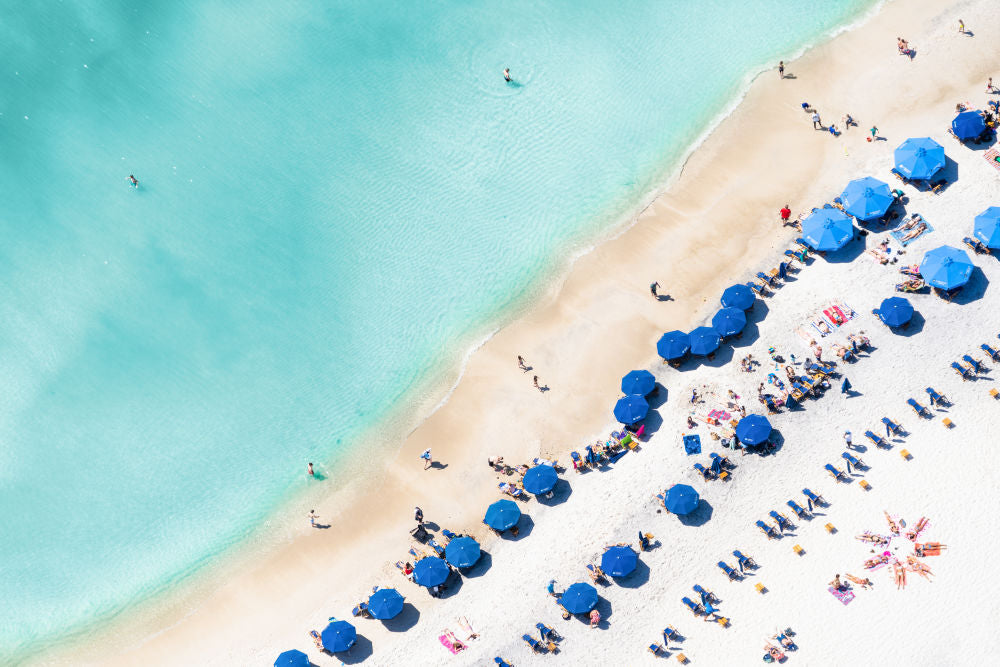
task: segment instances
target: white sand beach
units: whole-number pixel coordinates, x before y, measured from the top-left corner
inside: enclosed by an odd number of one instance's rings
[[[785,664],[830,665],[877,659],[896,664],[988,664],[999,651],[996,605],[965,605],[971,591],[988,601],[1000,590],[991,571],[993,517],[998,509],[988,432],[1000,408],[990,393],[1000,372],[979,345],[1000,346],[995,291],[1000,282],[998,257],[968,253],[977,267],[969,287],[951,304],[932,294],[907,295],[918,315],[908,329],[892,332],[871,313],[902,279],[898,269],[943,243],[962,248],[976,214],[1000,201],[1000,173],[984,159],[984,146],[963,147],[947,133],[959,100],[983,109],[1000,30],[995,0],[894,0],[865,23],[787,63],[788,80],[766,72],[754,82],[742,103],[691,156],[682,173],[625,231],[576,261],[538,302],[472,354],[451,397],[381,460],[355,463],[381,472],[378,490],[338,489],[292,508],[296,523],[269,528],[290,537],[285,545],[210,574],[196,592],[113,623],[106,631],[41,657],[46,664],[270,664],[283,649],[301,649],[317,665],[492,665],[496,655],[513,664],[636,664],[654,659],[647,649],[669,624],[685,637],[667,648],[698,666],[760,663],[765,641],[779,628],[792,627],[797,645]],[[712,317],[723,288],[775,267],[798,233],[776,221],[778,209],[787,202],[795,215],[833,200],[852,177],[873,176],[899,187],[890,174],[893,148],[910,136],[929,136],[946,147],[949,186],[936,195],[904,185],[906,214],[919,213],[934,227],[885,266],[865,252],[889,235],[880,227],[827,258],[815,257],[751,310],[747,331],[708,362],[688,361],[679,370],[660,363],[654,344],[664,331],[697,327]],[[770,417],[783,443],[772,456],[742,456],[722,449],[701,421],[702,454],[687,457],[681,443],[688,415],[726,406],[726,390],[734,390],[749,412],[764,412],[754,393],[774,364],[742,373],[739,360],[747,354],[768,363],[768,348],[801,361],[811,353],[796,329],[837,299],[857,316],[818,341],[831,359],[832,344],[863,330],[875,348],[855,362],[837,364],[857,393],[841,394],[839,377],[823,397]],[[392,563],[408,559],[414,504],[432,525],[480,538],[487,556],[439,600],[400,576]],[[633,368],[650,368],[663,388],[641,447],[601,470],[575,474],[567,455],[619,428],[611,415],[621,376]],[[487,505],[499,497],[497,475],[485,462],[496,453],[515,464],[542,455],[567,465],[554,502],[525,501],[519,538],[494,537],[480,521]],[[653,533],[660,545],[642,555],[635,575],[599,588],[602,625],[593,631],[581,617],[564,620],[544,586],[554,578],[558,589],[588,579],[585,567],[610,544],[635,541],[639,531]],[[948,545],[942,555],[923,559],[935,574],[930,582],[911,572],[905,589],[898,591],[889,567],[867,574],[861,566],[872,548],[854,538],[866,529],[886,534],[885,510],[913,526],[921,516],[931,520],[922,538]],[[350,618],[350,609],[376,586],[396,587],[410,603],[394,622]],[[360,637],[351,652],[330,656],[318,652],[307,634],[335,616],[353,621]],[[659,511],[655,495],[676,482],[694,485],[707,503],[691,521]],[[680,603],[696,583],[716,593],[729,628],[697,618]],[[849,429],[869,470],[838,484],[822,467],[829,462],[843,470],[843,433]],[[875,585],[845,606],[826,589],[836,573],[870,576]],[[705,481],[690,467],[713,451],[728,454],[736,465],[730,481]],[[521,639],[543,621],[564,637],[556,655],[535,655]],[[862,435],[884,416],[900,420],[907,434],[878,450]],[[769,541],[753,524],[772,509],[792,518],[797,528],[783,538]],[[734,548],[754,557],[760,568],[731,583],[715,565],[721,559],[735,566]],[[830,501],[812,520],[795,520],[785,501],[805,503],[804,486]],[[438,639],[447,628],[462,636],[457,618],[466,618],[479,636],[455,656]],[[954,403],[921,419],[905,404],[908,397],[928,406],[926,387],[933,387]],[[948,366],[968,353],[992,369],[973,381],[964,381]],[[799,104],[808,101],[844,134],[815,131]],[[423,471],[417,455],[429,446],[443,467]],[[304,517],[312,506],[332,530],[312,530]],[[917,53],[912,59],[897,54],[895,37],[904,36]],[[656,303],[647,290],[654,279],[672,299]],[[903,558],[913,544],[899,536],[891,544]],[[845,131],[840,119],[847,112],[860,124]],[[516,368],[518,353],[534,368],[527,374]],[[688,398],[696,387],[706,401],[692,407]],[[530,381],[535,373],[550,391],[538,392]],[[866,142],[873,124],[885,140]],[[956,32],[960,17],[975,36]]]

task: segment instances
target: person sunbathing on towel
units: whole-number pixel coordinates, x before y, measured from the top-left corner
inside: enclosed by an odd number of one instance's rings
[[[926,529],[928,522],[927,517],[921,517],[918,521],[914,527],[906,532],[906,537],[914,542],[921,532]]]
[[[900,268],[900,273],[906,274],[911,276],[915,278],[920,278],[922,277],[919,271],[919,265],[908,265]]]
[[[887,511],[884,511],[884,514],[887,520],[890,530],[893,534],[897,536],[900,534],[900,530],[898,524],[888,515]]]
[[[913,556],[908,556],[907,559],[908,565],[910,570],[918,574],[926,579],[930,580],[929,575],[933,575],[933,574],[929,567],[919,561]]]
[[[910,230],[915,226],[922,221],[922,217],[916,213],[911,216],[910,220],[902,225],[901,228],[906,230]],[[888,239],[884,243],[888,246]]]
[[[921,544],[919,543],[915,544],[915,554],[919,557],[940,555],[940,550],[947,548],[945,545],[935,542]]]
[[[872,248],[866,251],[867,253],[872,255],[880,264],[887,264],[889,261],[889,257],[883,252],[877,248]]]
[[[846,578],[853,583],[858,585],[865,589],[867,589],[873,585],[869,578],[862,579],[849,574],[845,574]]]
[[[901,238],[901,242],[907,242],[912,240],[916,238],[922,234],[927,228],[926,223],[920,222],[915,228],[908,232]]]
[[[869,559],[864,562],[864,567],[867,569],[872,569],[887,562],[889,557],[883,554]]]
[[[831,330],[827,324],[821,318],[817,318],[816,322],[814,323],[820,331],[824,334],[829,334]]]

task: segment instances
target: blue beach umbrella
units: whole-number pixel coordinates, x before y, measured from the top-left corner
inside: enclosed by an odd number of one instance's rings
[[[821,209],[810,214],[802,223],[802,231],[804,240],[814,249],[820,251],[834,251],[840,249],[853,238],[854,231],[852,219],[840,210],[832,209]]]
[[[451,539],[445,548],[445,556],[447,561],[453,566],[460,569],[470,567],[478,561],[481,555],[481,551],[479,543],[474,539],[467,536]]]
[[[945,165],[945,156],[943,147],[932,139],[924,137],[922,138],[910,138],[904,141],[894,152],[895,169],[907,178],[921,180],[925,180],[930,178]]]
[[[861,220],[869,220],[883,216],[891,205],[894,199],[888,184],[872,177],[866,177],[850,181],[844,190],[841,196],[844,203],[845,212]]]
[[[712,320],[712,328],[723,338],[736,335],[742,331],[746,325],[747,321],[745,312],[737,308],[726,307],[719,310]]]
[[[486,512],[484,521],[487,525],[496,530],[501,532],[510,528],[517,524],[520,518],[521,512],[515,503],[511,500],[506,499],[502,499],[495,502],[489,506]]]
[[[383,588],[376,591],[370,596],[367,604],[370,615],[376,619],[385,620],[393,618],[400,613],[404,604],[404,598],[397,590],[390,588]]]
[[[560,599],[560,605],[567,611],[573,614],[587,613],[595,607],[598,599],[598,595],[596,589],[588,583],[575,583],[568,587],[562,595]]]
[[[878,310],[878,316],[887,326],[894,327],[901,326],[909,322],[913,314],[914,310],[912,306],[907,299],[900,297],[891,297],[883,300]]]
[[[523,488],[530,493],[537,495],[541,494],[545,494],[552,490],[558,481],[558,476],[554,467],[546,464],[541,464],[533,467],[526,471],[523,477],[522,482]]]
[[[708,355],[715,351],[720,345],[720,335],[716,330],[710,327],[698,327],[688,334],[690,340],[691,346],[690,350],[692,354],[699,355]]]
[[[724,291],[720,300],[721,304],[725,307],[739,308],[746,311],[754,305],[756,298],[752,290],[746,284],[736,284],[729,287]]]
[[[982,115],[979,111],[969,110],[959,113],[953,120],[951,126],[953,132],[958,139],[965,140],[979,137],[986,129],[985,121]]]
[[[970,278],[973,268],[972,262],[964,251],[950,246],[944,245],[927,252],[919,266],[919,271],[928,284],[943,290],[951,290],[965,285]]]
[[[450,573],[450,569],[445,561],[437,557],[424,557],[414,563],[412,577],[414,583],[428,588],[441,585],[446,581]]]
[[[338,620],[334,620],[321,632],[321,640],[325,650],[334,653],[348,650],[355,643],[357,634],[354,626],[346,621]]]
[[[699,504],[699,496],[697,492],[693,487],[683,484],[676,484],[666,491],[664,506],[667,511],[677,515],[686,515],[693,511]]]
[[[655,379],[652,373],[647,370],[633,370],[623,377],[621,383],[621,389],[623,394],[628,395],[637,394],[645,396],[652,392],[655,387]]]
[[[601,569],[608,575],[614,577],[624,577],[632,573],[635,569],[637,565],[637,553],[629,546],[614,546],[607,549],[602,557],[601,564]]]
[[[1000,207],[992,205],[974,219],[974,236],[989,248],[994,249],[1000,248]]]
[[[648,404],[643,395],[636,394],[624,397],[618,400],[613,410],[613,414],[618,421],[623,424],[633,424],[645,418],[649,408]]]
[[[741,442],[750,445],[757,445],[767,441],[772,431],[772,427],[768,419],[762,415],[752,414],[743,418],[738,422],[735,433]]]
[[[657,351],[660,356],[668,361],[682,358],[690,351],[690,342],[688,334],[681,331],[676,330],[664,334],[657,344]]]
[[[274,667],[310,667],[310,662],[306,654],[297,650],[289,650],[280,654],[274,663]]]

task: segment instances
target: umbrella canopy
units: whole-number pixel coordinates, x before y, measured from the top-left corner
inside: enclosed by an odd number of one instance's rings
[[[502,499],[490,505],[486,512],[484,521],[490,527],[498,531],[504,531],[516,525],[520,518],[521,513],[516,504],[512,500]]]
[[[914,310],[912,306],[907,299],[900,297],[891,297],[883,300],[878,310],[878,316],[887,326],[894,327],[901,326],[909,322],[913,314]]]
[[[596,606],[598,595],[596,589],[588,583],[575,583],[567,588],[560,598],[560,604],[567,611],[573,614],[587,613]]]
[[[689,334],[689,338],[691,343],[691,353],[697,355],[708,355],[715,351],[720,345],[720,335],[716,330],[710,327],[698,327]]]
[[[354,626],[346,621],[339,620],[335,620],[328,625],[321,633],[321,639],[324,649],[332,653],[344,651],[348,650],[355,643],[357,634]]]
[[[637,394],[645,396],[652,392],[655,387],[655,379],[652,373],[647,370],[633,370],[623,377],[621,383],[621,389],[623,394],[628,395]]]
[[[546,464],[541,464],[533,467],[528,470],[523,477],[522,484],[525,490],[533,494],[545,494],[552,490],[558,481],[558,476],[554,467]]]
[[[297,650],[289,650],[280,654],[274,663],[274,667],[310,667],[310,662],[306,654]]]
[[[636,394],[621,398],[617,402],[613,410],[614,417],[621,423],[626,424],[633,424],[645,418],[649,408],[648,404],[643,395]]]
[[[671,332],[665,333],[657,343],[657,351],[660,356],[668,361],[678,359],[683,357],[690,351],[690,340],[687,333],[676,330]]]
[[[741,419],[737,425],[735,432],[740,441],[749,445],[757,445],[767,441],[772,431],[772,427],[768,419],[762,415],[752,414]]]
[[[924,256],[919,268],[921,274],[928,284],[944,290],[949,290],[960,287],[966,284],[971,276],[973,265],[965,252],[956,248],[945,245],[927,252]]]
[[[974,236],[989,248],[994,249],[1000,248],[1000,207],[992,205],[974,219]]]
[[[982,114],[979,111],[969,110],[959,113],[953,120],[951,126],[956,137],[961,140],[972,139],[980,136],[986,129],[985,121]]]
[[[861,220],[869,220],[883,216],[892,204],[894,199],[888,184],[872,177],[866,177],[850,181],[844,190],[841,196],[844,203],[845,212]]]
[[[925,180],[930,178],[945,165],[945,156],[943,147],[932,139],[924,137],[922,138],[909,138],[896,148],[894,154],[895,169],[909,179]]]
[[[741,332],[746,325],[747,321],[745,313],[742,309],[726,307],[718,311],[712,320],[712,328],[723,338],[735,335]]]
[[[669,512],[679,515],[686,515],[693,511],[699,504],[699,496],[697,492],[693,487],[683,484],[676,484],[666,491],[664,506]]]
[[[745,311],[754,305],[756,298],[752,290],[746,284],[736,284],[729,287],[724,291],[720,300],[721,304],[725,307],[739,308]]]
[[[608,575],[614,577],[624,577],[630,574],[635,570],[637,563],[637,553],[629,546],[614,546],[607,549],[602,557],[601,564],[601,569]]]
[[[369,598],[367,605],[369,612],[373,618],[383,620],[391,619],[400,613],[403,607],[404,602],[404,598],[397,590],[390,588],[381,588],[373,593]]]
[[[834,251],[840,249],[852,239],[854,231],[851,218],[839,210],[831,208],[832,209],[821,209],[809,215],[802,223],[802,231],[804,240],[814,249],[820,251]]]
[[[446,581],[450,573],[450,569],[445,561],[437,557],[426,557],[419,560],[414,564],[412,578],[415,583],[428,588],[441,585]]]
[[[479,560],[481,553],[480,544],[474,539],[467,536],[451,539],[445,547],[445,555],[446,559],[451,565],[460,569],[470,567]]]

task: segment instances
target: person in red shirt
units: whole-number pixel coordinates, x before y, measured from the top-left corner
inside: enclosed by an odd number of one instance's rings
[[[790,219],[791,211],[787,203],[780,211],[780,216],[783,223],[787,223]]]

